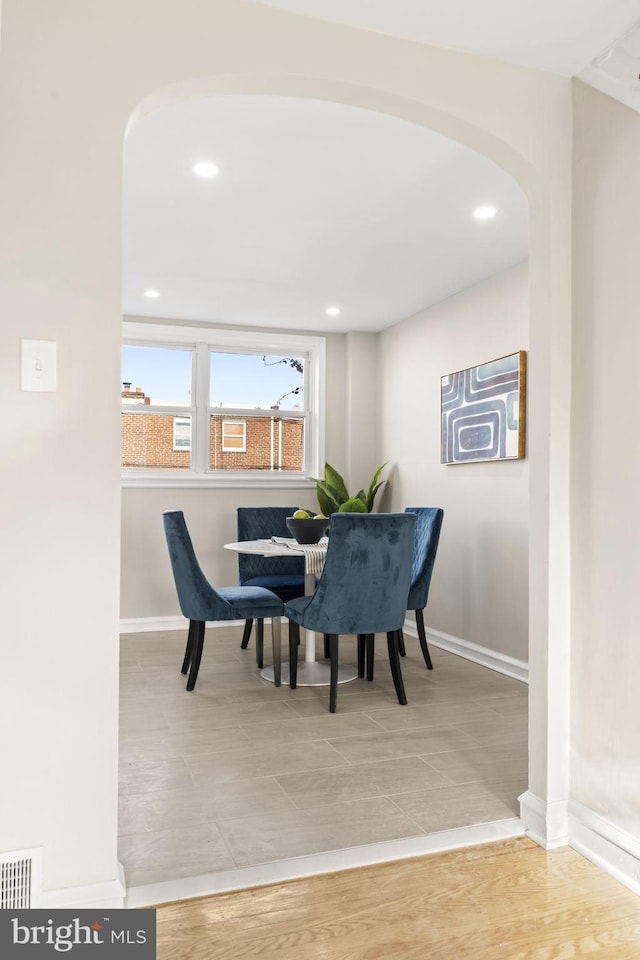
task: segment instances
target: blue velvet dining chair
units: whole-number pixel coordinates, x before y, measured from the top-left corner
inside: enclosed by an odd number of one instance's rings
[[[189,673],[186,689],[191,692],[195,686],[202,655],[206,622],[227,621],[250,618],[271,618],[273,647],[274,675],[276,687],[280,685],[281,669],[281,617],[283,613],[283,603],[275,594],[261,586],[241,586],[213,588],[207,580],[198,563],[182,510],[171,510],[162,514],[167,545],[181,612],[189,621],[188,638],[181,673]]]
[[[424,625],[423,611],[428,602],[429,590],[438,547],[444,512],[442,508],[426,507],[407,507],[404,512],[416,515],[416,524],[410,586],[406,610],[414,612],[420,646],[427,669],[432,670],[433,666],[428,647]],[[358,637],[359,658],[366,656],[366,678],[371,681],[374,675],[374,646],[373,639],[367,640],[363,637]],[[401,630],[399,640],[399,651],[401,656],[405,656],[404,638]]]
[[[427,507],[406,507],[405,512],[416,514],[416,529],[410,588],[407,603],[407,611],[414,611],[419,641],[425,663],[429,671],[433,669],[425,632],[423,613],[428,601],[430,585],[439,542],[444,513],[443,508]]]
[[[284,602],[304,595],[305,583],[305,557],[264,557],[253,554],[238,554],[239,582],[241,586],[260,586],[272,591]],[[286,518],[291,516],[299,507],[237,507],[237,541],[268,539],[274,536],[290,537],[291,535],[286,525]],[[256,660],[259,668],[263,667],[263,620],[256,617]],[[246,618],[241,644],[242,649],[247,649],[253,624],[253,618]]]
[[[336,712],[337,700],[338,656],[339,634],[355,634],[371,641],[376,632],[387,633],[388,651],[395,690],[400,704],[407,703],[401,672],[398,643],[406,609],[411,574],[416,518],[410,513],[386,514],[336,513],[331,516],[327,553],[323,571],[312,595],[290,600],[285,606],[285,614],[289,620],[290,686],[295,689],[297,680],[297,662],[300,627],[324,634],[328,641],[330,657],[330,712]],[[361,655],[359,650],[359,675],[363,675]]]

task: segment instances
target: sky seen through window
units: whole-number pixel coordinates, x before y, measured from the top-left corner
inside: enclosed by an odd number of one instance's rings
[[[290,366],[286,358],[267,356],[265,362],[262,355],[211,352],[210,405],[270,407],[280,403],[281,409],[291,409],[304,406],[302,389],[303,375]],[[191,386],[192,352],[187,349],[129,346],[122,347],[122,383],[130,383],[134,392],[138,386],[154,405],[191,405]],[[290,393],[300,387],[299,394]]]

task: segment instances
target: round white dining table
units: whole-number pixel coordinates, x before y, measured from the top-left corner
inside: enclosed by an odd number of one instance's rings
[[[330,682],[330,665],[328,660],[316,661],[316,633],[309,630],[303,630],[304,642],[304,662],[298,663],[297,678],[297,686],[328,686]],[[235,542],[224,544],[224,548],[237,553],[257,554],[263,556],[304,556],[306,561],[308,556],[303,549],[298,549],[294,542],[290,545],[267,540],[252,540]],[[340,665],[338,672],[338,683],[345,683],[357,678],[357,670],[353,667]],[[316,572],[305,571],[305,595],[311,595],[315,589]],[[282,661],[281,683],[289,683],[289,663]],[[273,666],[267,666],[261,672],[261,677],[274,683]],[[320,548],[318,544],[314,548]]]

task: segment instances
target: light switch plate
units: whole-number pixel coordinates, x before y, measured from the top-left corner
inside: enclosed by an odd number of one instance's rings
[[[32,340],[22,339],[21,344],[21,390],[26,391],[39,391],[52,392],[57,390],[57,341],[43,340]]]

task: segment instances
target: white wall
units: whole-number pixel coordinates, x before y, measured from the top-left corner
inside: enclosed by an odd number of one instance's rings
[[[344,472],[334,464],[345,477],[347,488],[351,494],[361,489],[368,490],[371,479],[380,464],[379,405],[385,387],[379,380],[378,359],[379,335],[353,332],[347,335],[347,402],[345,407],[346,425],[346,463]],[[336,379],[332,377],[330,390],[336,388]],[[385,479],[389,471],[383,471],[381,478]],[[380,509],[376,499],[375,509]]]
[[[640,841],[640,751],[638,735],[638,680],[640,676],[640,644],[638,640],[638,594],[640,587],[640,508],[640,451],[635,420],[637,407],[637,359],[640,354],[638,307],[640,300],[640,244],[638,238],[640,183],[637,160],[640,155],[640,115],[577,81],[574,90],[574,256],[575,376],[574,408],[582,413],[574,433],[573,492],[574,611],[575,625],[572,665],[572,797]]]
[[[385,456],[394,462],[390,499],[384,505],[401,511],[407,506],[441,506],[446,511],[425,621],[429,627],[526,662],[528,658],[528,561],[529,471],[527,459],[489,463],[446,465],[440,464],[440,376],[528,348],[528,276],[523,264],[457,295],[380,334],[380,378],[382,385],[382,446]]]
[[[229,0],[204,5],[200,0],[112,0],[106,5],[76,0],[3,0],[0,60],[0,395],[3,411],[3,499],[7,509],[1,538],[4,642],[0,650],[0,729],[4,734],[2,768],[11,771],[10,788],[1,793],[0,850],[44,845],[46,890],[116,880],[117,649],[119,609],[119,404],[121,313],[121,163],[125,130],[137,108],[188,94],[243,92],[313,96],[385,111],[455,137],[492,157],[519,178],[531,198],[530,468],[532,473],[532,580],[530,676],[537,694],[531,716],[530,782],[541,797],[565,792],[564,763],[547,763],[547,739],[565,735],[552,707],[564,690],[568,636],[568,474],[570,285],[570,102],[568,81],[491,61],[297,17]],[[59,390],[54,394],[22,393],[19,384],[20,338],[54,338],[58,343]]]

